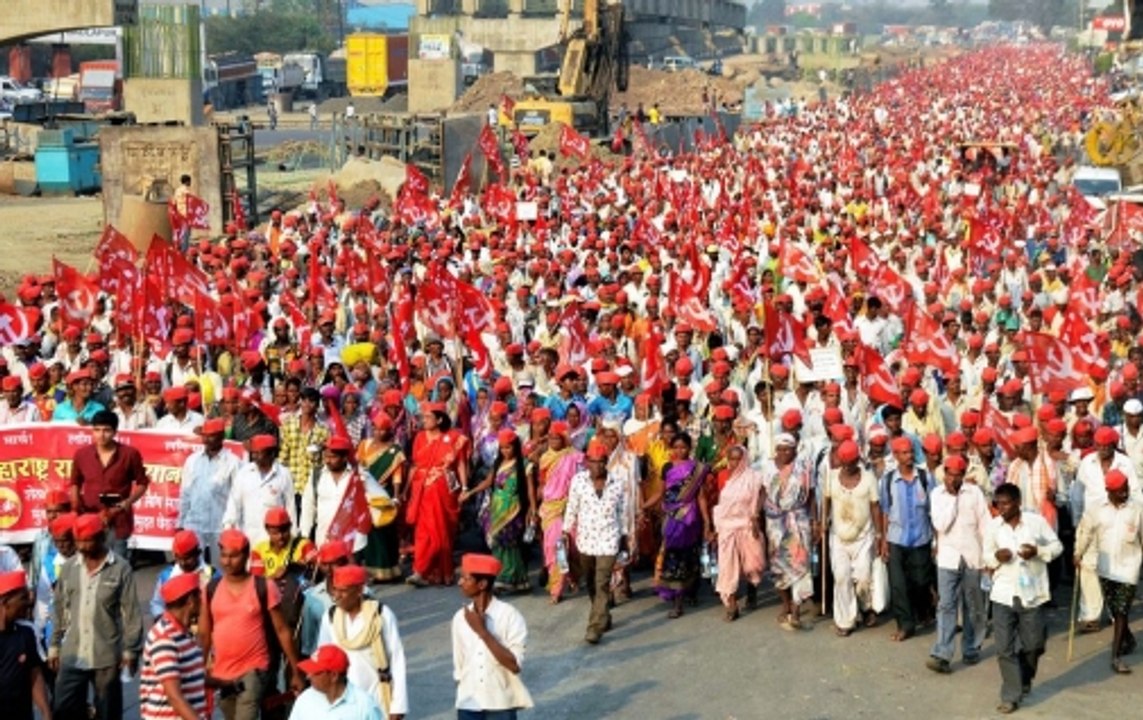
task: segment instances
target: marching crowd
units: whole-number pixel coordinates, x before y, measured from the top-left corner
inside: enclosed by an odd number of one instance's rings
[[[636,126],[622,163],[505,164],[482,146],[496,182],[474,194],[463,179],[449,196],[432,192],[414,169],[392,207],[347,208],[334,191],[249,233],[230,225],[221,240],[192,240],[183,259],[147,263],[109,229],[99,244],[98,300],[78,311],[58,274],[23,279],[16,300],[36,327],[2,348],[0,425],[61,421],[90,426],[93,442],[74,456],[70,486],[47,490],[45,526],[23,570],[15,553],[0,553],[0,698],[21,717],[86,717],[89,686],[100,719],[122,716],[122,676],[138,673],[143,718],[267,715],[400,718],[413,711],[397,617],[382,601],[385,583],[459,585],[465,604],[451,623],[458,717],[508,718],[532,702],[520,678],[527,633],[522,615],[500,598],[532,588],[531,559],[553,605],[584,590],[590,603],[585,642],[599,644],[612,626],[611,609],[631,595],[631,573],[646,570],[671,619],[682,616],[709,577],[729,623],[756,606],[764,577],[780,593],[779,626],[796,631],[812,598],[829,608],[839,638],[891,616],[897,642],[936,622],[928,668],[948,674],[956,657],[975,665],[990,625],[1001,671],[1000,712],[1014,712],[1031,689],[1046,637],[1043,608],[1074,568],[1081,632],[1097,632],[1111,618],[1111,670],[1124,674],[1135,643],[1127,622],[1143,555],[1143,324],[1137,230],[1081,197],[1070,182],[1085,128],[1111,101],[1086,60],[1050,46],[983,48],[889,80],[869,93],[805,105],[726,134],[696,134],[693,152],[673,152]],[[146,631],[129,561],[134,506],[148,491],[144,459],[115,433],[147,428],[202,437],[183,467],[172,564],[159,574]],[[455,562],[458,534],[471,531],[487,546]]]

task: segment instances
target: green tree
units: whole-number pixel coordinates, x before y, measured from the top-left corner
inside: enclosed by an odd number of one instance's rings
[[[760,31],[767,25],[780,25],[786,23],[786,12],[787,4],[786,0],[759,0],[750,9],[747,16],[747,22]]]
[[[1045,31],[1056,25],[1075,26],[1079,0],[989,0],[989,16],[996,20],[1031,22]]]
[[[207,19],[206,28],[208,52],[212,54],[232,51],[251,55],[258,52],[269,52],[282,53],[304,50],[315,50],[326,54],[336,48],[336,39],[312,12],[313,0],[274,0],[283,4],[282,9],[275,5],[251,14],[236,17],[214,16]],[[310,12],[301,12],[302,6],[308,7]]]

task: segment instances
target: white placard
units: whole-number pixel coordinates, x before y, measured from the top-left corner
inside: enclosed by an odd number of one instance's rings
[[[843,365],[840,348],[812,348],[810,352],[813,367],[809,368],[798,358],[793,358],[794,381],[798,383],[837,380],[844,378]]]
[[[982,190],[981,185],[976,183],[966,183],[964,186],[963,193],[968,197],[979,197]]]
[[[535,221],[538,217],[538,204],[534,201],[528,202],[516,202],[516,218],[520,221]]]

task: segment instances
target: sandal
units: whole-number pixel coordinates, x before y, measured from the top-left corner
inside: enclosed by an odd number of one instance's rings
[[[740,615],[739,611],[736,607],[735,609],[728,609],[725,614],[724,619],[727,622],[732,622],[738,619]]]
[[[852,634],[853,628],[845,629],[835,626],[835,634],[839,637],[843,638],[848,637]]]
[[[745,605],[748,610],[752,610],[756,608],[757,604],[757,586],[747,584]]]
[[[682,608],[678,607],[674,607],[669,611],[668,616],[667,614],[668,619],[676,619],[680,618],[683,614]]]
[[[798,630],[800,626],[791,614],[786,614],[780,621],[780,626],[783,630],[790,631]]]
[[[867,628],[872,628],[876,626],[878,621],[878,616],[874,611],[870,610],[865,612],[864,625]]]
[[[1078,624],[1077,631],[1081,634],[1089,634],[1099,632],[1101,628],[1100,622],[1097,620],[1093,621],[1089,621]]]
[[[912,637],[913,633],[900,630],[898,630],[891,634],[890,639],[895,642],[902,642],[907,640]]]
[[[1120,658],[1114,658],[1111,663],[1111,669],[1118,674],[1131,674],[1132,672],[1131,668]]]
[[[1008,702],[999,704],[996,709],[998,713],[1003,714],[1010,714],[1015,712],[1018,707],[1018,703]]]

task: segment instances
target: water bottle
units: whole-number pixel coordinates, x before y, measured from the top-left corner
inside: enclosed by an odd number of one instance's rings
[[[980,587],[983,592],[987,594],[991,592],[993,584],[991,573],[982,572],[980,579]]]
[[[707,579],[711,578],[711,558],[708,545],[703,544],[700,557],[701,572],[701,576],[703,579]]]
[[[709,545],[708,556],[710,559],[710,573],[712,581],[716,581],[719,573],[718,559],[717,554],[717,548],[712,544]]]
[[[1031,591],[1034,583],[1028,568],[1028,564],[1024,561],[1020,561],[1020,570],[1018,582],[1022,597],[1029,597],[1026,593]]]
[[[568,556],[566,544],[562,536],[557,543],[556,552],[556,564],[562,575],[568,573],[570,569],[568,560]]]
[[[811,556],[811,576],[819,576],[820,568],[820,557],[818,548],[814,547]]]
[[[534,523],[528,523],[528,524],[523,535],[523,544],[530,544],[535,541],[536,533],[536,527]]]
[[[622,550],[616,555],[615,565],[619,567],[624,567],[628,565],[630,561],[630,553],[626,550]]]

